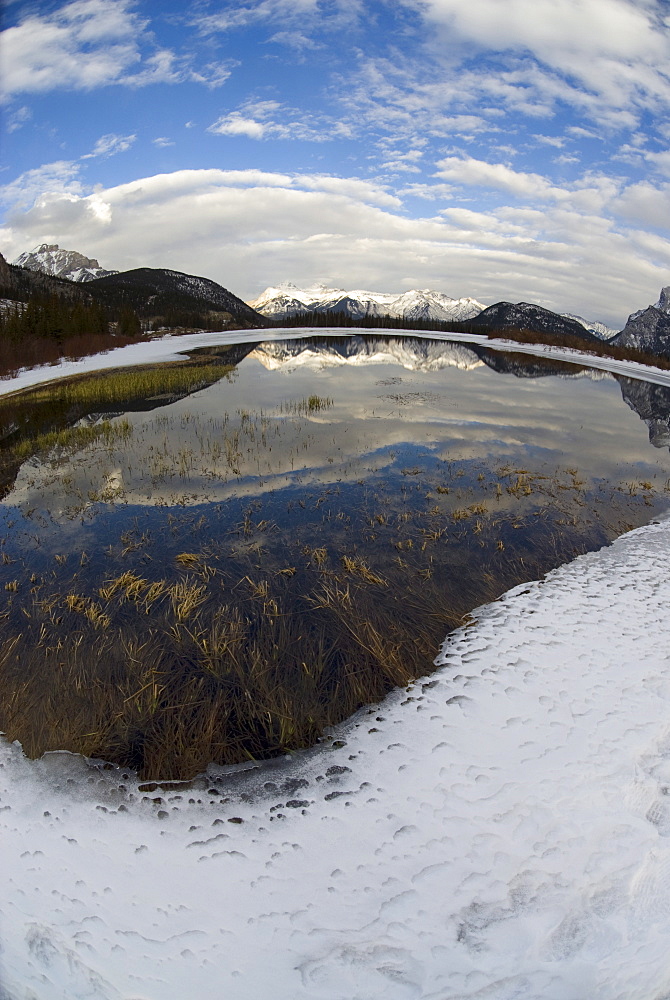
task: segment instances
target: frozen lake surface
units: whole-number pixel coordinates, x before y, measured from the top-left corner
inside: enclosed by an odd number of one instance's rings
[[[666,619],[670,598],[670,521],[663,518],[551,572],[545,580],[521,586],[475,614],[476,622],[446,639],[437,672],[358,715],[314,750],[260,766],[217,770],[188,785],[141,785],[128,774],[61,753],[30,762],[14,744],[0,746],[0,837],[4,848],[0,878],[0,995],[3,1000],[319,1000],[587,1000],[664,1000],[670,993],[670,673]]]

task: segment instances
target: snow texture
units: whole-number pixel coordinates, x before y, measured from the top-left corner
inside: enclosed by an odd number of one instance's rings
[[[314,751],[262,765],[214,769],[193,784],[141,785],[130,775],[62,752],[29,762],[17,746],[0,741],[0,941],[0,997],[7,1000],[419,1000],[662,1000],[670,995],[670,660],[665,629],[670,598],[670,520],[629,532],[607,549],[586,555],[474,612],[476,622],[445,640],[437,672],[358,715]],[[203,335],[140,345],[144,358],[227,338]]]
[[[353,719],[335,733],[336,740],[301,756],[259,767],[216,769],[190,787],[141,785],[123,773],[63,753],[28,762],[17,745],[0,745],[0,826],[5,864],[0,875],[3,997],[13,1000],[262,1000],[414,1000],[662,1000],[670,989],[667,943],[670,930],[670,668],[665,627],[669,597],[670,522],[634,530],[607,549],[586,555],[476,612],[477,623],[448,637],[440,653],[438,672]]]

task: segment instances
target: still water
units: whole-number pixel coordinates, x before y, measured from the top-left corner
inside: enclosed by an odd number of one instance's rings
[[[0,727],[32,754],[64,748],[135,767],[145,776],[189,777],[210,762],[265,756],[308,745],[328,727],[396,685],[428,672],[443,636],[479,604],[649,519],[670,501],[670,390],[561,365],[442,342],[375,335],[258,344],[204,351],[185,363],[95,376],[22,394],[0,405],[2,558],[0,580],[6,596],[0,632]]]

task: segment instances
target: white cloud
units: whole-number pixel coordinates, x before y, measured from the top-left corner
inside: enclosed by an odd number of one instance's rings
[[[666,0],[467,0],[402,0],[402,6],[411,10],[421,27],[422,45],[400,46],[384,57],[362,53],[357,75],[342,77],[341,100],[366,125],[383,131],[436,136],[457,132],[480,136],[495,126],[495,115],[522,116],[540,121],[564,115],[567,106],[580,117],[569,129],[575,137],[596,137],[602,132],[636,130],[644,119],[646,129],[661,129],[670,107],[670,30],[659,22],[659,14]],[[582,127],[588,121],[594,123],[595,131]],[[654,115],[650,125],[644,115]],[[546,133],[536,125],[532,131]]]
[[[233,112],[228,115],[221,117],[208,127],[207,131],[213,134],[237,136],[242,135],[255,139],[262,139],[266,133],[267,125],[254,119],[243,117],[240,112]]]
[[[435,25],[447,29],[465,41],[498,51],[509,49],[530,50],[541,55],[548,64],[559,64],[573,52],[599,53],[618,58],[661,56],[665,50],[653,16],[654,6],[660,13],[660,6],[649,3],[634,3],[629,0],[505,0],[504,5],[494,0],[422,0],[426,18]]]
[[[32,112],[30,108],[26,106],[23,106],[16,109],[10,114],[7,116],[6,125],[7,131],[11,133],[19,129],[32,118]]]
[[[575,154],[571,154],[565,153],[556,157],[554,161],[556,164],[563,165],[568,165],[575,164],[580,162],[580,157]]]
[[[441,179],[470,187],[479,187],[502,192],[530,203],[539,202],[553,202],[557,204],[570,205],[583,211],[596,212],[603,211],[620,190],[623,182],[614,177],[588,172],[568,186],[557,185],[541,174],[520,171],[516,171],[502,163],[491,163],[468,156],[461,155],[447,157],[437,163],[438,169],[435,175]]]
[[[80,159],[87,159],[112,156],[118,153],[127,151],[133,144],[138,136],[134,134],[123,136],[111,133],[101,136],[97,141],[93,149],[90,153],[83,155]]]
[[[337,126],[342,123],[334,123],[322,116],[317,119],[297,109],[286,107],[275,101],[247,101],[238,109],[220,117],[207,128],[208,133],[229,136],[245,136],[252,139],[280,139],[319,142],[330,141],[334,136],[347,134],[347,130]]]
[[[112,84],[139,87],[157,83],[174,83],[190,80],[212,87],[221,85],[230,76],[230,63],[213,62],[194,68],[191,56],[180,56],[171,50],[155,46],[147,21],[136,13],[134,0],[74,0],[47,14],[34,13],[30,7],[19,23],[0,34],[3,56],[2,90],[6,99],[20,93],[37,93],[55,90],[89,90]]]
[[[436,176],[445,180],[470,185],[486,187],[507,192],[518,197],[546,200],[559,198],[564,194],[546,179],[540,174],[516,171],[501,163],[490,163],[467,156],[452,156],[439,161]]]
[[[50,163],[24,172],[11,182],[0,187],[0,203],[20,209],[28,207],[38,198],[46,193],[80,195],[83,190],[79,175],[81,169],[78,163],[64,160]]]
[[[666,176],[670,176],[670,150],[667,149],[659,152],[644,152],[644,158],[647,163],[651,164],[658,172]]]
[[[598,139],[602,141],[602,137],[592,130],[579,126],[570,125],[566,127],[566,133],[567,133],[578,138],[583,138]]]
[[[191,67],[188,72],[187,77],[190,81],[201,83],[211,89],[221,86],[228,80],[231,75],[233,68],[240,63],[236,60],[230,60],[226,62],[211,62]]]
[[[295,176],[292,185],[309,191],[318,191],[343,196],[369,204],[400,208],[402,204],[401,199],[392,194],[382,186],[373,182],[356,178],[344,178],[321,174],[315,175],[302,175]]]
[[[670,243],[659,235],[647,243],[638,233],[639,223],[629,230],[587,206],[598,199],[636,214],[670,204],[667,190],[631,189],[622,196],[597,178],[584,176],[576,193],[588,193],[584,202],[545,196],[547,190],[531,174],[528,182],[498,172],[507,189],[539,191],[538,208],[525,204],[474,211],[462,205],[441,206],[439,214],[410,220],[390,192],[363,179],[253,171],[187,170],[153,176],[86,195],[67,189],[72,168],[51,165],[51,174],[62,187],[42,195],[28,208],[18,184],[12,190],[25,205],[14,209],[0,235],[0,246],[9,258],[41,242],[56,242],[94,255],[111,267],[168,266],[213,278],[240,295],[251,298],[264,287],[283,279],[404,290],[408,274],[422,287],[433,287],[454,295],[472,295],[487,303],[501,299],[530,300],[557,310],[574,312],[618,325],[631,310],[656,299],[660,285],[669,283]]]
[[[299,52],[311,51],[320,49],[324,47],[322,43],[317,42],[302,31],[298,30],[287,30],[274,33],[268,41],[287,46]]]
[[[442,201],[451,197],[455,190],[453,185],[434,183],[415,183],[408,184],[399,190],[398,194],[407,197],[414,197],[429,201]]]
[[[647,180],[631,185],[622,193],[615,206],[618,213],[633,223],[644,224],[654,228],[661,228],[670,231],[670,184],[664,184],[657,187]]]
[[[365,11],[365,0],[331,0],[325,3],[321,0],[247,0],[247,3],[231,4],[226,9],[211,13],[197,13],[190,21],[205,35],[229,32],[252,25],[273,26],[278,22],[281,26],[279,33],[272,30],[269,40],[294,47],[298,39],[298,47],[311,47],[308,32],[330,32],[352,27],[360,21]]]
[[[438,45],[448,36],[452,45],[456,38],[463,44],[498,53],[530,54],[544,66],[616,108],[638,103],[646,105],[670,100],[670,80],[668,73],[670,37],[660,24],[661,3],[650,0],[641,3],[630,0],[505,0],[504,4],[496,0],[422,0],[421,8],[430,24],[438,30]]]
[[[557,148],[562,148],[565,143],[565,138],[558,136],[551,136],[539,134],[535,134],[533,137],[537,142],[543,145],[548,145]]]
[[[129,0],[75,0],[49,15],[28,14],[17,26],[11,27],[2,33],[3,57],[3,86],[5,93],[38,92],[56,89],[89,89],[117,80],[141,59],[136,39],[144,31],[146,23],[132,12]]]
[[[167,137],[158,137],[152,140],[153,144],[160,148],[170,147],[175,145],[175,142]]]

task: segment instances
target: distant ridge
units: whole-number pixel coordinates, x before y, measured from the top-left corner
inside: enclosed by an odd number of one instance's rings
[[[415,289],[400,293],[389,293],[331,288],[323,284],[301,288],[289,281],[267,288],[248,304],[273,321],[281,321],[309,313],[326,314],[344,314],[353,319],[388,316],[408,321],[415,320],[442,322],[463,322],[475,318],[488,307],[472,297],[453,298],[444,293],[429,289]],[[561,314],[602,339],[610,338],[616,331],[597,321],[590,321],[576,315]]]
[[[602,343],[601,338],[588,331],[580,321],[553,312],[531,303],[522,303],[499,302],[488,307],[470,322],[469,326],[474,330],[481,329],[491,333],[509,331],[529,331],[533,333],[567,337],[576,337],[585,342]]]
[[[227,329],[230,322],[247,327],[267,327],[267,320],[242,300],[213,280],[169,269],[138,268],[91,280],[85,286],[86,290],[99,301],[110,306],[122,303],[134,309],[140,318],[157,322],[163,317],[167,326],[189,326],[206,325],[211,329]],[[200,325],[193,315],[190,323],[189,314],[196,314],[200,317]]]
[[[0,254],[0,296],[11,309],[11,304],[52,296],[72,303],[81,302],[87,305],[97,302],[104,306],[111,321],[115,322],[123,311],[132,311],[145,329],[196,329],[225,330],[239,328],[263,328],[268,326],[268,321],[239,298],[218,283],[206,278],[168,269],[141,268],[123,272],[110,272],[101,277],[75,281],[47,274],[40,269],[8,264]]]
[[[331,288],[321,284],[307,288],[300,288],[289,282],[271,286],[248,304],[270,319],[282,321],[296,315],[310,313],[340,313],[355,319],[389,316],[407,320],[460,321],[471,319],[484,309],[483,304],[472,298],[455,299],[443,293],[427,289],[420,290],[416,289],[401,293],[389,293]]]

